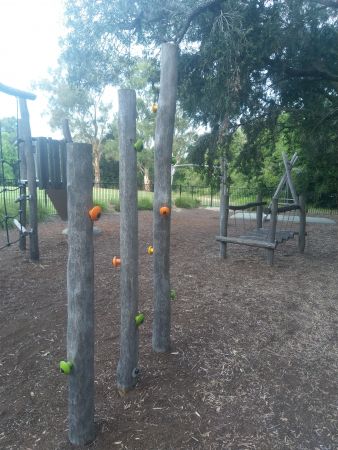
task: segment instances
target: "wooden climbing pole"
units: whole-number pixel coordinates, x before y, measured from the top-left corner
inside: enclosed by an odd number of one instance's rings
[[[170,267],[169,253],[170,249],[170,221],[171,199],[171,172],[172,150],[176,107],[177,81],[178,47],[171,43],[162,44],[161,57],[160,90],[155,133],[154,189],[153,219],[154,271],[154,314],[152,343],[154,352],[167,352],[170,348],[170,329],[171,315],[170,292],[170,277],[169,273]]]
[[[92,148],[90,144],[67,144],[67,161],[68,219],[68,255],[67,278],[68,308],[67,343],[67,357],[72,368],[69,374],[69,439],[72,444],[83,445],[93,440],[95,436],[94,419],[94,274],[93,251],[93,224],[88,213],[92,206],[92,183],[93,179],[92,160]]]
[[[120,357],[117,372],[117,384],[119,392],[124,393],[135,387],[138,371],[138,325],[135,320],[138,312],[138,221],[137,198],[137,153],[134,145],[136,138],[136,95],[134,90],[122,89],[118,91],[119,105],[119,129],[120,173],[119,177],[120,199],[120,252],[121,262],[120,285],[121,318],[120,339]]]

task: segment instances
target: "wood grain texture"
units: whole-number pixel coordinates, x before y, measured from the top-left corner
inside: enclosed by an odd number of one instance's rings
[[[170,223],[171,215],[160,215],[159,211],[162,206],[167,206],[171,208],[171,171],[172,149],[174,130],[176,106],[177,86],[178,47],[171,43],[164,43],[161,50],[161,63],[160,90],[156,124],[155,139],[154,184],[154,207],[153,235],[154,257],[154,314],[152,343],[154,352],[165,352],[170,350],[171,305],[170,294],[170,277],[169,273],[170,267]]]
[[[94,416],[94,274],[93,251],[93,224],[89,217],[88,211],[92,206],[92,147],[87,144],[67,144],[67,159],[68,219],[68,255],[67,278],[68,310],[67,341],[67,359],[75,365],[69,377],[69,439],[72,444],[82,445],[92,441],[95,437]]]
[[[119,105],[119,140],[120,162],[119,168],[120,208],[120,255],[121,259],[120,282],[121,319],[120,332],[120,356],[117,371],[117,385],[120,392],[127,392],[135,386],[137,380],[135,373],[138,363],[138,329],[135,323],[135,317],[138,311],[138,221],[137,198],[137,153],[134,147],[136,136],[136,95],[134,90],[122,89],[118,91]]]
[[[38,237],[38,216],[37,193],[36,174],[34,158],[30,125],[29,114],[26,100],[23,98],[19,98],[19,104],[21,117],[20,130],[23,136],[27,170],[27,180],[29,195],[29,210],[30,212],[29,219],[31,230],[29,237],[29,241],[30,259],[33,261],[38,261],[40,256]]]

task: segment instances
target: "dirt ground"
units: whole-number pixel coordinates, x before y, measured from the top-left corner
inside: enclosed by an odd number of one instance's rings
[[[329,450],[338,449],[338,225],[309,225],[306,252],[302,255],[298,253],[296,239],[278,247],[273,268],[266,265],[263,250],[229,244],[227,260],[219,260],[219,245],[215,240],[218,230],[218,216],[216,212],[199,209],[174,211],[172,216],[171,271],[172,286],[178,293],[172,304],[172,351],[168,354],[153,354],[151,347],[152,305],[152,257],[146,254],[146,247],[152,243],[152,212],[139,212],[140,286],[140,308],[147,317],[140,330],[140,377],[136,390],[122,399],[116,391],[116,370],[119,348],[119,271],[111,266],[111,257],[119,253],[119,217],[117,213],[106,214],[98,224],[103,233],[95,238],[96,332],[96,408],[97,440],[87,448],[98,450],[125,449],[163,450],[214,449],[244,450],[251,449],[302,449]],[[67,238],[61,234],[64,223],[54,218],[40,226],[41,264],[33,264],[13,246],[0,252],[0,335],[1,349],[0,372],[0,449],[68,450],[72,448],[67,439],[67,377],[58,371],[58,362],[66,356],[66,281]]]

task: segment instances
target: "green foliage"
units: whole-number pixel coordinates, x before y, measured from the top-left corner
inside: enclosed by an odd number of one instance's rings
[[[6,203],[7,215],[9,217],[16,217],[18,213],[18,208],[17,204],[11,202],[7,204]],[[0,202],[0,229],[5,229],[5,220],[4,222],[5,215],[5,211],[4,204]],[[8,224],[9,228],[13,228],[14,227],[12,219],[8,219]]]
[[[138,199],[138,210],[152,210],[153,208],[153,203],[151,198],[146,197],[142,197]],[[112,202],[113,208],[114,206],[115,211],[120,212],[120,201],[114,199]]]
[[[17,179],[19,174],[18,171],[19,167],[18,163],[18,159],[17,148],[15,144],[16,139],[17,127],[16,118],[11,117],[1,119],[0,127],[1,125],[1,131],[2,143],[1,141],[4,163],[3,167],[4,171],[4,174],[2,174],[2,170],[0,165],[0,181],[2,178],[9,180]]]
[[[38,221],[41,222],[42,222],[48,218],[51,214],[50,209],[39,201],[38,204]],[[29,223],[29,207],[27,210],[27,219]]]
[[[206,135],[180,142],[174,152],[178,162],[189,161],[199,164],[207,181],[217,187],[217,166],[222,155],[229,161],[229,180],[259,186],[269,186],[275,183],[283,168],[280,164],[280,153],[286,150],[290,156],[296,149],[300,156],[300,173],[298,183],[307,189],[338,191],[338,174],[336,157],[338,108],[337,8],[334,2],[308,0],[248,1],[220,0],[201,2],[172,0],[169,4],[155,0],[126,1],[118,0],[103,0],[99,2],[66,0],[66,14],[69,33],[64,42],[63,60],[67,63],[70,78],[80,89],[85,86],[98,91],[110,82],[129,87],[134,87],[140,92],[138,134],[145,142],[145,150],[139,160],[139,169],[145,178],[151,178],[152,166],[154,114],[149,111],[158,87],[158,64],[154,60],[154,48],[165,41],[182,42],[179,64],[179,105],[188,124],[182,130],[191,130],[191,121],[197,126],[204,124],[207,128]],[[246,141],[234,149],[235,137],[240,124]]]
[[[103,212],[107,211],[108,209],[108,204],[107,202],[100,199],[96,197],[94,197],[93,200],[93,205],[98,206],[100,206]]]
[[[42,199],[38,199],[38,222],[42,222],[48,218],[52,213],[50,209],[43,203]],[[13,200],[6,203],[7,214],[9,217],[13,217],[19,220],[19,213],[18,209],[19,209],[18,203],[15,204]],[[3,220],[5,216],[5,209],[2,201],[0,204],[0,228],[3,229],[5,228],[5,224]],[[8,223],[9,228],[14,228],[13,220],[9,218]],[[27,207],[27,222],[29,222],[29,207]]]
[[[200,204],[200,201],[195,198],[194,198],[187,196],[180,196],[182,197],[177,197],[175,200],[175,206],[181,208],[189,209],[193,208],[197,208]]]
[[[141,210],[152,210],[153,208],[153,203],[151,199],[146,197],[142,197],[138,199],[138,209]]]

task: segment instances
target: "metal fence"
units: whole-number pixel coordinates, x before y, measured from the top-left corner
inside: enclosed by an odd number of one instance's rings
[[[220,203],[220,198],[219,191],[209,186],[202,186],[184,185],[180,184],[172,186],[172,198],[174,203],[177,198],[184,198],[197,200],[199,206],[204,207],[219,207]],[[320,193],[322,194],[307,193],[307,209],[309,213],[326,214],[324,215],[338,214],[338,195],[334,193]],[[97,184],[93,184],[93,197],[94,203],[97,203],[108,209],[119,202],[119,185],[117,180]],[[252,189],[246,188],[231,189],[230,196],[230,203],[238,205],[256,201],[257,193]],[[39,208],[46,210],[49,214],[57,214],[45,190],[37,189]],[[6,192],[6,200],[8,204],[12,204],[17,200],[18,192],[12,188],[17,185],[15,180],[6,180],[6,185],[8,189]],[[153,184],[147,185],[139,185],[138,196],[139,200],[145,199],[153,202]],[[275,190],[267,190],[263,192],[263,199],[269,203]],[[286,190],[281,194],[287,204],[291,196]],[[0,199],[0,211],[1,207],[2,198]]]

